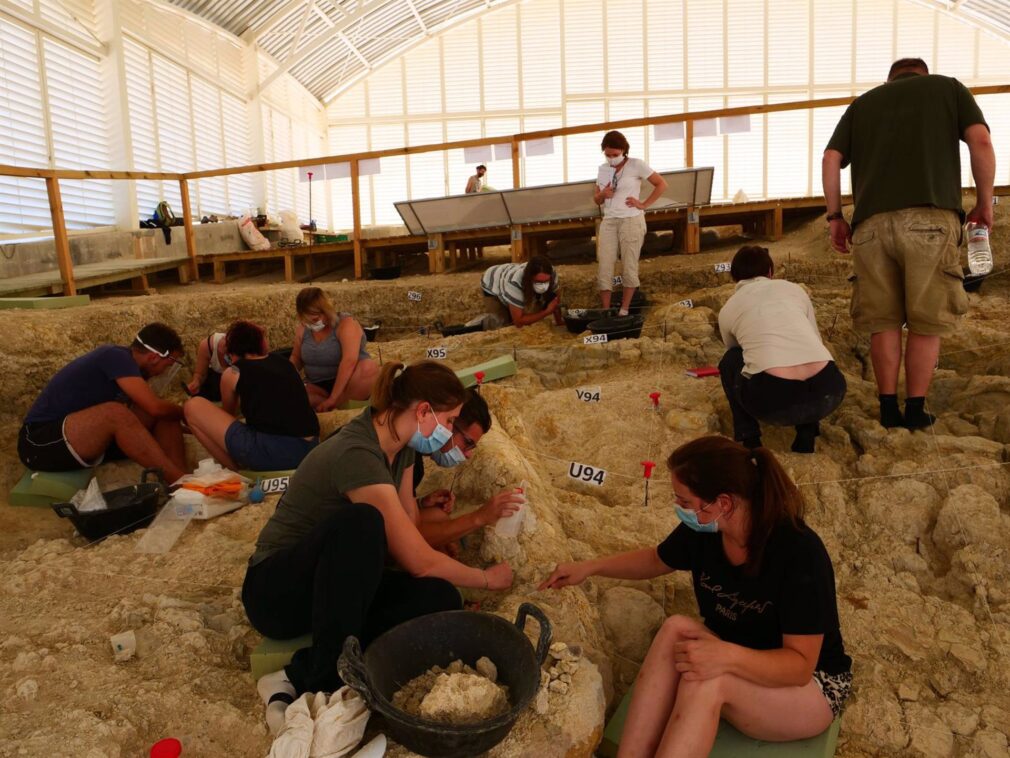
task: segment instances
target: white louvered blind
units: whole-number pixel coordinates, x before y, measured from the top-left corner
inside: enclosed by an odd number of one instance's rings
[[[157,124],[160,166],[163,171],[188,171],[195,163],[188,77],[184,69],[155,54],[152,59],[155,108]],[[176,213],[181,213],[181,199],[177,182],[166,181],[162,183],[162,199],[168,202]]]
[[[43,115],[43,107],[38,69],[38,54],[35,35],[19,26],[0,21],[0,161],[21,166],[47,166],[49,159]],[[0,233],[12,234],[51,227],[51,220],[44,181],[0,176]]]
[[[222,91],[221,97],[225,160],[226,166],[239,166],[253,164],[253,159],[250,138],[248,109],[245,102]],[[238,215],[254,210],[257,204],[255,197],[253,176],[249,174],[239,174],[226,177],[229,212]]]
[[[722,0],[689,0],[687,6],[687,26],[689,33],[683,33],[687,41],[687,84],[691,89],[720,88],[724,84],[724,41],[723,30],[724,16]]]
[[[851,82],[852,72],[853,15],[850,8],[845,7],[839,8],[838,3],[831,0],[814,0],[813,10],[814,22],[814,46],[812,52],[814,59],[814,83],[821,86],[828,84],[845,84]]]
[[[810,82],[810,47],[809,30],[810,0],[776,0],[768,5],[768,85],[773,86],[807,86]]]
[[[481,19],[482,63],[484,90],[484,111],[516,110],[519,102],[519,61],[517,40],[518,35],[516,7],[511,6]]]
[[[597,0],[564,0],[564,25],[562,31],[565,49],[565,94],[579,94],[602,93],[605,83],[603,61],[604,37],[602,4]]]
[[[70,169],[106,169],[110,166],[109,124],[104,102],[100,61],[47,38],[44,42],[44,60],[54,166]],[[60,185],[67,229],[81,229],[113,225],[115,221],[113,190],[109,181],[78,180],[61,180]]]
[[[523,108],[543,108],[558,107],[561,97],[562,64],[560,51],[561,47],[560,4],[557,0],[543,0],[539,2],[519,6],[522,79],[521,95]]]
[[[124,46],[125,73],[134,169],[142,171],[160,171],[157,134],[150,64],[150,55],[144,47],[126,38]],[[139,181],[135,183],[138,213],[141,219],[149,219],[162,198],[161,181]]]
[[[447,112],[475,112],[480,110],[481,65],[476,23],[470,23],[449,31],[443,36],[444,74],[443,87]],[[373,109],[369,114],[373,116],[378,115]],[[369,80],[370,88],[372,78],[378,78],[373,75]]]
[[[198,77],[190,77],[193,120],[193,141],[195,149],[197,170],[213,169],[225,165],[224,138],[219,90]],[[198,180],[196,197],[192,198],[195,216],[225,213],[229,207],[224,177],[212,177]]]
[[[630,92],[641,92],[643,88],[645,61],[643,38],[643,10],[644,0],[609,0],[605,6],[606,11],[607,89],[609,93]]]

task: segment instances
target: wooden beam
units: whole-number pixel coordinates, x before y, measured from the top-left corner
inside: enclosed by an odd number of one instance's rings
[[[520,188],[520,143],[516,136],[511,139],[512,178],[514,190]]]
[[[74,278],[73,264],[70,251],[58,178],[54,176],[46,177],[46,184],[53,228],[54,240],[62,283],[64,295],[72,296],[78,294]]]
[[[359,182],[360,178],[359,167],[359,161],[355,158],[351,163],[351,190],[352,196],[353,230],[354,272],[355,279],[361,279],[363,275],[363,257],[361,241],[361,225],[360,192]]]
[[[684,167],[689,168],[694,167],[694,120],[689,120],[685,123],[684,146]]]
[[[335,155],[202,171],[189,172],[184,175],[190,179],[311,166],[321,164],[417,154],[421,153],[500,144],[514,140],[520,142],[551,137],[681,122],[730,116],[748,115],[849,105],[856,98],[849,96],[840,97],[753,105],[607,122],[600,122],[569,127],[465,140],[368,151],[352,154]],[[1010,93],[1010,84],[970,88],[974,95]]]
[[[190,263],[190,273],[192,281],[199,281],[199,270],[197,262],[197,251],[193,226],[193,221],[190,198],[188,187],[188,183],[186,179],[179,179],[184,225],[184,233],[187,251]]]
[[[445,261],[445,235],[442,233],[437,233],[430,236],[428,244],[429,273],[440,273],[444,271]]]
[[[523,229],[521,225],[516,225],[511,228],[511,261],[515,263],[525,261],[525,250],[523,233]]]

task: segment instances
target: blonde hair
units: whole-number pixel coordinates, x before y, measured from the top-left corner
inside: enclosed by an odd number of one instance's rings
[[[299,291],[295,302],[296,312],[300,317],[306,316],[309,310],[317,308],[324,313],[330,326],[335,326],[338,320],[334,305],[326,293],[319,287],[306,287]]]

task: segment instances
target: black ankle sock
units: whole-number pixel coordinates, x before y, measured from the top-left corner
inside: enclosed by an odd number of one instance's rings
[[[905,422],[905,426],[910,429],[919,429],[931,426],[935,423],[936,417],[926,412],[924,408],[925,401],[925,397],[907,397],[905,403],[905,411],[904,416]]]
[[[878,396],[880,407],[880,424],[887,429],[902,426],[906,423],[900,411],[896,394],[882,394]]]

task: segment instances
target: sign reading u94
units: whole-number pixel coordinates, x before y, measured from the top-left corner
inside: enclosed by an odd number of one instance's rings
[[[569,465],[568,476],[573,479],[598,486],[603,486],[607,473],[605,470],[573,461]]]

